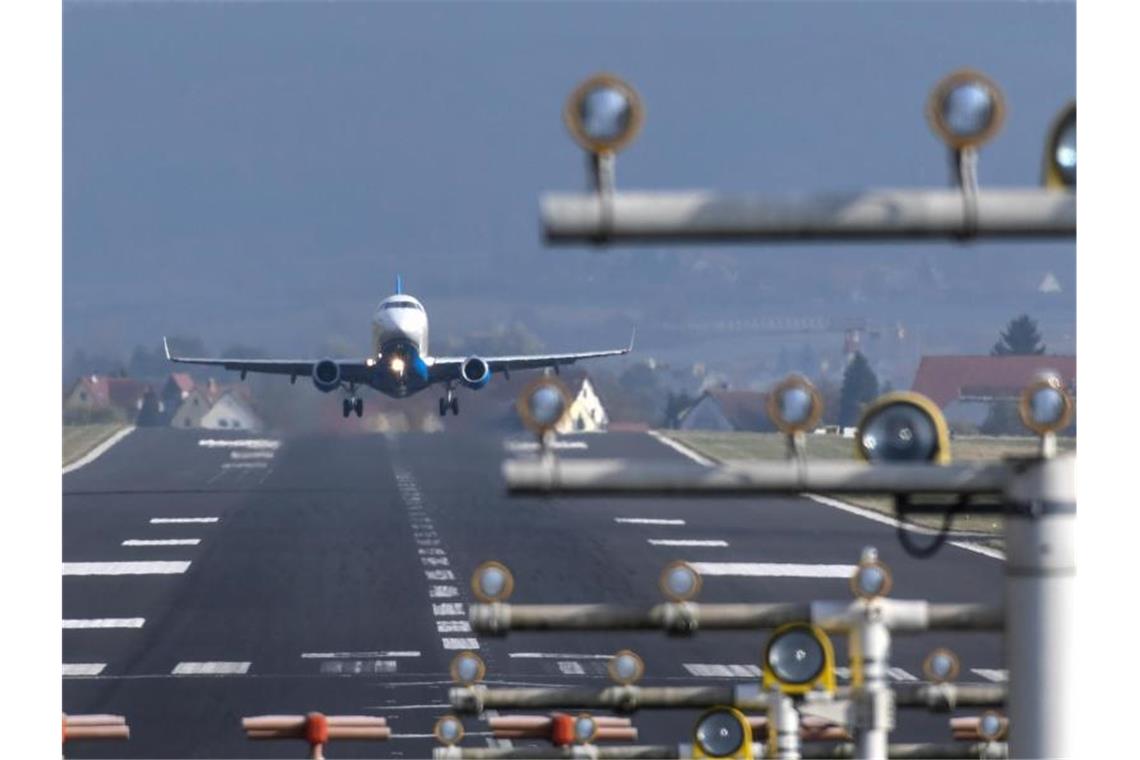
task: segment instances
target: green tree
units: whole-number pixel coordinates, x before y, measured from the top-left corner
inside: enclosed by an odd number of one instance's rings
[[[1026,314],[1022,314],[1010,321],[990,353],[995,356],[1012,355],[1039,355],[1045,353],[1045,346],[1041,341],[1042,337],[1038,331],[1037,323]]]
[[[850,426],[855,424],[863,405],[877,397],[879,393],[879,382],[866,357],[857,351],[845,370],[839,403],[839,425]]]

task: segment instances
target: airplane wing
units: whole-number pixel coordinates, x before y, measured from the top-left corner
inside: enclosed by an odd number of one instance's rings
[[[220,367],[227,370],[240,371],[243,379],[248,372],[287,375],[292,377],[311,376],[314,366],[320,359],[276,360],[184,357],[172,355],[165,336],[163,340],[166,358],[172,362],[203,365]],[[346,382],[367,383],[369,368],[364,361],[335,359],[340,369],[341,379]]]
[[[492,373],[535,368],[556,367],[572,364],[579,360],[629,354],[633,349],[636,332],[635,330],[628,346],[624,348],[589,352],[508,356],[480,356],[488,364]],[[432,381],[458,379],[461,365],[467,357],[435,357],[430,367]]]

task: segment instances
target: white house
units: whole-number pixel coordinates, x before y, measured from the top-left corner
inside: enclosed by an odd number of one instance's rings
[[[574,378],[567,384],[572,400],[569,411],[561,424],[556,429],[556,433],[601,432],[607,428],[609,421],[608,416],[602,403],[588,377],[584,373],[579,377]]]
[[[247,400],[237,393],[231,391],[227,391],[221,395],[201,418],[197,426],[205,429],[238,430],[258,432],[264,429],[264,423],[252,408]]]

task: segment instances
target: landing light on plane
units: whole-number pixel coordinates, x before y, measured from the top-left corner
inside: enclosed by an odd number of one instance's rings
[[[393,374],[398,375],[403,375],[405,370],[405,362],[402,358],[397,356],[390,361],[390,368]]]

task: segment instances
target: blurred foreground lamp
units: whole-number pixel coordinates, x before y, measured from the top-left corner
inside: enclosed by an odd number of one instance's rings
[[[644,661],[634,652],[628,649],[617,652],[608,663],[607,669],[611,679],[619,685],[630,685],[636,683],[644,673]]]
[[[970,69],[962,69],[947,76],[935,86],[927,103],[927,116],[933,130],[952,150],[961,150],[978,147],[994,137],[1002,125],[1005,113],[1004,98],[998,86],[984,74]]]
[[[1076,105],[1074,101],[1063,110],[1055,120],[1049,131],[1044,160],[1044,186],[1051,188],[1062,188],[1075,189],[1077,169]]]
[[[524,388],[516,403],[516,409],[524,425],[542,439],[553,433],[555,429],[568,414],[572,398],[564,385],[554,378],[545,376],[539,378]]]
[[[1000,714],[991,710],[984,713],[978,718],[977,731],[979,735],[983,740],[992,742],[1003,738],[1008,728],[1008,720]]]
[[[850,580],[851,590],[856,597],[867,600],[871,600],[887,595],[892,585],[892,577],[888,567],[877,558],[877,553],[872,547],[864,550],[862,558]]]
[[[867,407],[857,428],[856,436],[857,454],[871,463],[927,463],[946,464],[950,458],[948,429],[944,418],[936,404],[923,395],[908,391],[898,391],[882,395]]]
[[[596,720],[589,713],[580,713],[574,720],[573,727],[574,741],[578,744],[590,744],[597,736],[599,728]]]
[[[944,648],[937,648],[928,654],[923,663],[923,672],[929,680],[935,683],[943,683],[951,681],[959,674],[960,664],[958,658],[951,650]]]
[[[803,695],[819,687],[830,693],[835,691],[834,654],[830,639],[819,627],[805,623],[792,623],[777,628],[767,642],[763,656],[763,681],[765,688],[775,686],[783,693],[791,695]]]
[[[480,565],[473,574],[471,584],[473,592],[480,601],[486,603],[503,602],[513,593],[514,583],[513,575],[505,565],[496,561],[488,561]]]
[[[464,651],[457,654],[453,659],[450,666],[450,674],[455,683],[465,686],[470,686],[482,680],[486,672],[486,667],[479,655],[472,651]]]
[[[1056,454],[1056,433],[1064,429],[1071,423],[1073,416],[1073,400],[1065,390],[1059,377],[1050,373],[1045,373],[1023,391],[1019,403],[1019,414],[1024,425],[1040,437],[1040,456],[1048,458]]]
[[[749,758],[753,757],[751,726],[746,716],[734,708],[725,706],[710,709],[701,715],[696,725],[693,742],[694,758]]]
[[[767,400],[767,412],[771,420],[782,433],[792,435],[813,429],[819,423],[823,410],[822,398],[811,382],[801,375],[792,375],[782,381],[769,392]]]
[[[452,746],[458,744],[462,739],[465,732],[462,723],[459,718],[453,715],[445,715],[438,720],[434,727],[433,732],[438,741],[445,746]]]
[[[573,89],[565,105],[563,115],[565,123],[574,140],[586,150],[596,155],[616,153],[632,141],[640,130],[643,120],[643,109],[641,100],[634,88],[618,77],[602,72],[589,78]]]
[[[684,602],[695,598],[701,587],[702,583],[701,576],[689,563],[680,560],[671,563],[664,568],[659,580],[659,586],[667,598],[675,602]]]

